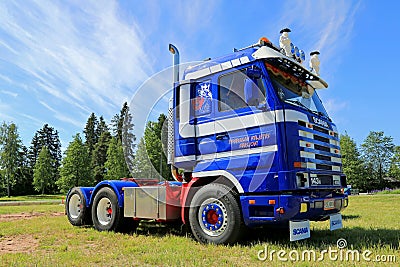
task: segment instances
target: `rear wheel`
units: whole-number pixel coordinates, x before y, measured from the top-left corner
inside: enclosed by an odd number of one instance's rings
[[[242,218],[241,212],[236,194],[230,190],[227,186],[219,184],[209,184],[197,191],[192,200],[190,209],[189,210],[189,220],[190,226],[195,237],[198,241],[203,243],[226,244],[231,244],[237,242],[241,237],[245,229]]]
[[[86,207],[86,200],[83,193],[80,188],[76,187],[72,189],[71,190],[68,195],[66,201],[66,212],[68,219],[71,224],[75,226],[79,226],[91,224],[91,218],[90,209]]]
[[[118,199],[116,194],[111,188],[105,187],[97,192],[94,198],[92,208],[92,218],[94,226],[97,230],[102,231],[115,231],[124,232],[131,231],[135,230],[139,223],[131,218],[125,218],[123,214],[123,208],[119,207]]]

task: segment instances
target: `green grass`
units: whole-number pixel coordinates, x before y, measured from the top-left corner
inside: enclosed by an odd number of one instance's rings
[[[65,199],[65,195],[29,195],[25,196],[14,196],[8,197],[6,196],[0,197],[0,202],[5,201],[33,201],[52,200],[58,200]]]
[[[400,194],[400,189],[396,189],[392,190],[384,190],[377,193],[378,194]]]
[[[267,247],[268,251],[275,250],[283,250],[288,253],[294,250],[300,253],[305,249],[319,252],[330,247],[336,250],[336,243],[339,238],[346,238],[349,249],[356,249],[361,252],[368,249],[372,252],[371,257],[378,255],[395,255],[397,263],[386,263],[387,267],[397,265],[400,261],[400,222],[400,195],[370,195],[366,196],[350,196],[350,205],[343,213],[344,229],[331,232],[328,229],[328,222],[312,222],[312,230],[310,239],[289,243],[287,231],[253,230],[242,243],[231,246],[202,245],[193,240],[189,233],[181,232],[178,228],[159,227],[153,224],[144,224],[133,234],[123,234],[108,232],[98,232],[91,227],[72,227],[65,216],[51,216],[51,212],[62,212],[65,208],[59,205],[16,207],[0,207],[0,213],[16,213],[24,211],[30,212],[34,209],[41,209],[44,215],[27,220],[11,221],[0,221],[0,247],[2,240],[13,238],[16,242],[24,237],[30,237],[36,245],[30,252],[10,253],[0,253],[0,266],[144,266],[260,266],[282,265],[295,266],[376,266],[385,265],[381,263],[360,261],[361,262],[330,261],[328,256],[321,262],[282,262],[277,260],[276,253],[273,262],[257,260],[257,252]]]
[[[31,214],[35,213],[39,213],[50,214],[52,213],[64,211],[64,206],[62,205],[31,205],[27,206],[1,206],[0,209],[0,215],[10,214],[31,213]],[[0,224],[1,226],[1,221]],[[0,232],[1,234],[1,229]]]

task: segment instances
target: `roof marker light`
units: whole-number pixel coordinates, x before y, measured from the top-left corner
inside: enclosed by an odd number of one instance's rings
[[[264,37],[261,37],[259,40],[259,44],[262,46],[264,46],[268,44],[271,44],[271,42],[268,38]]]
[[[299,50],[301,63],[305,61],[305,52],[303,50]]]

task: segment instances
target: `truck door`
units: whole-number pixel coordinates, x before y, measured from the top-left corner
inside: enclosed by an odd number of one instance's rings
[[[181,81],[175,90],[175,134],[174,150],[175,154],[174,165],[189,172],[194,171],[203,171],[212,168],[209,164],[204,162],[202,155],[208,155],[216,153],[214,118],[214,103],[215,87],[209,77],[199,81]]]
[[[277,147],[275,135],[275,113],[267,106],[265,85],[261,76],[261,70],[254,66],[242,69],[228,72],[221,75],[218,80],[218,106],[215,112],[215,138],[216,150],[215,159],[220,169],[229,170],[239,178],[245,176],[252,181],[257,181],[257,173],[263,173],[263,180],[271,167]],[[252,189],[258,188],[259,184]]]
[[[216,86],[211,78],[206,78],[195,83],[194,88],[194,98],[192,101],[193,117],[196,133],[197,157],[197,161],[196,171],[216,170],[215,163],[210,158],[217,152],[215,141],[215,106]]]
[[[181,81],[175,85],[174,93],[173,114],[175,118],[174,123],[174,142],[173,152],[174,156],[173,162],[176,167],[188,171],[192,171],[196,163],[196,132],[193,117],[193,111],[191,105],[191,100],[193,97],[193,83],[189,80],[185,81]]]

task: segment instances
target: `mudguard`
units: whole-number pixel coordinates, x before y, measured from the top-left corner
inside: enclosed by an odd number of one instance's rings
[[[90,196],[90,199],[89,206],[91,205],[95,195],[98,191],[99,190],[104,187],[109,187],[113,189],[113,190],[116,194],[118,198],[119,207],[123,208],[124,202],[124,195],[123,188],[126,187],[138,187],[138,184],[132,181],[127,181],[111,180],[107,180],[99,183],[92,189],[92,192]]]

